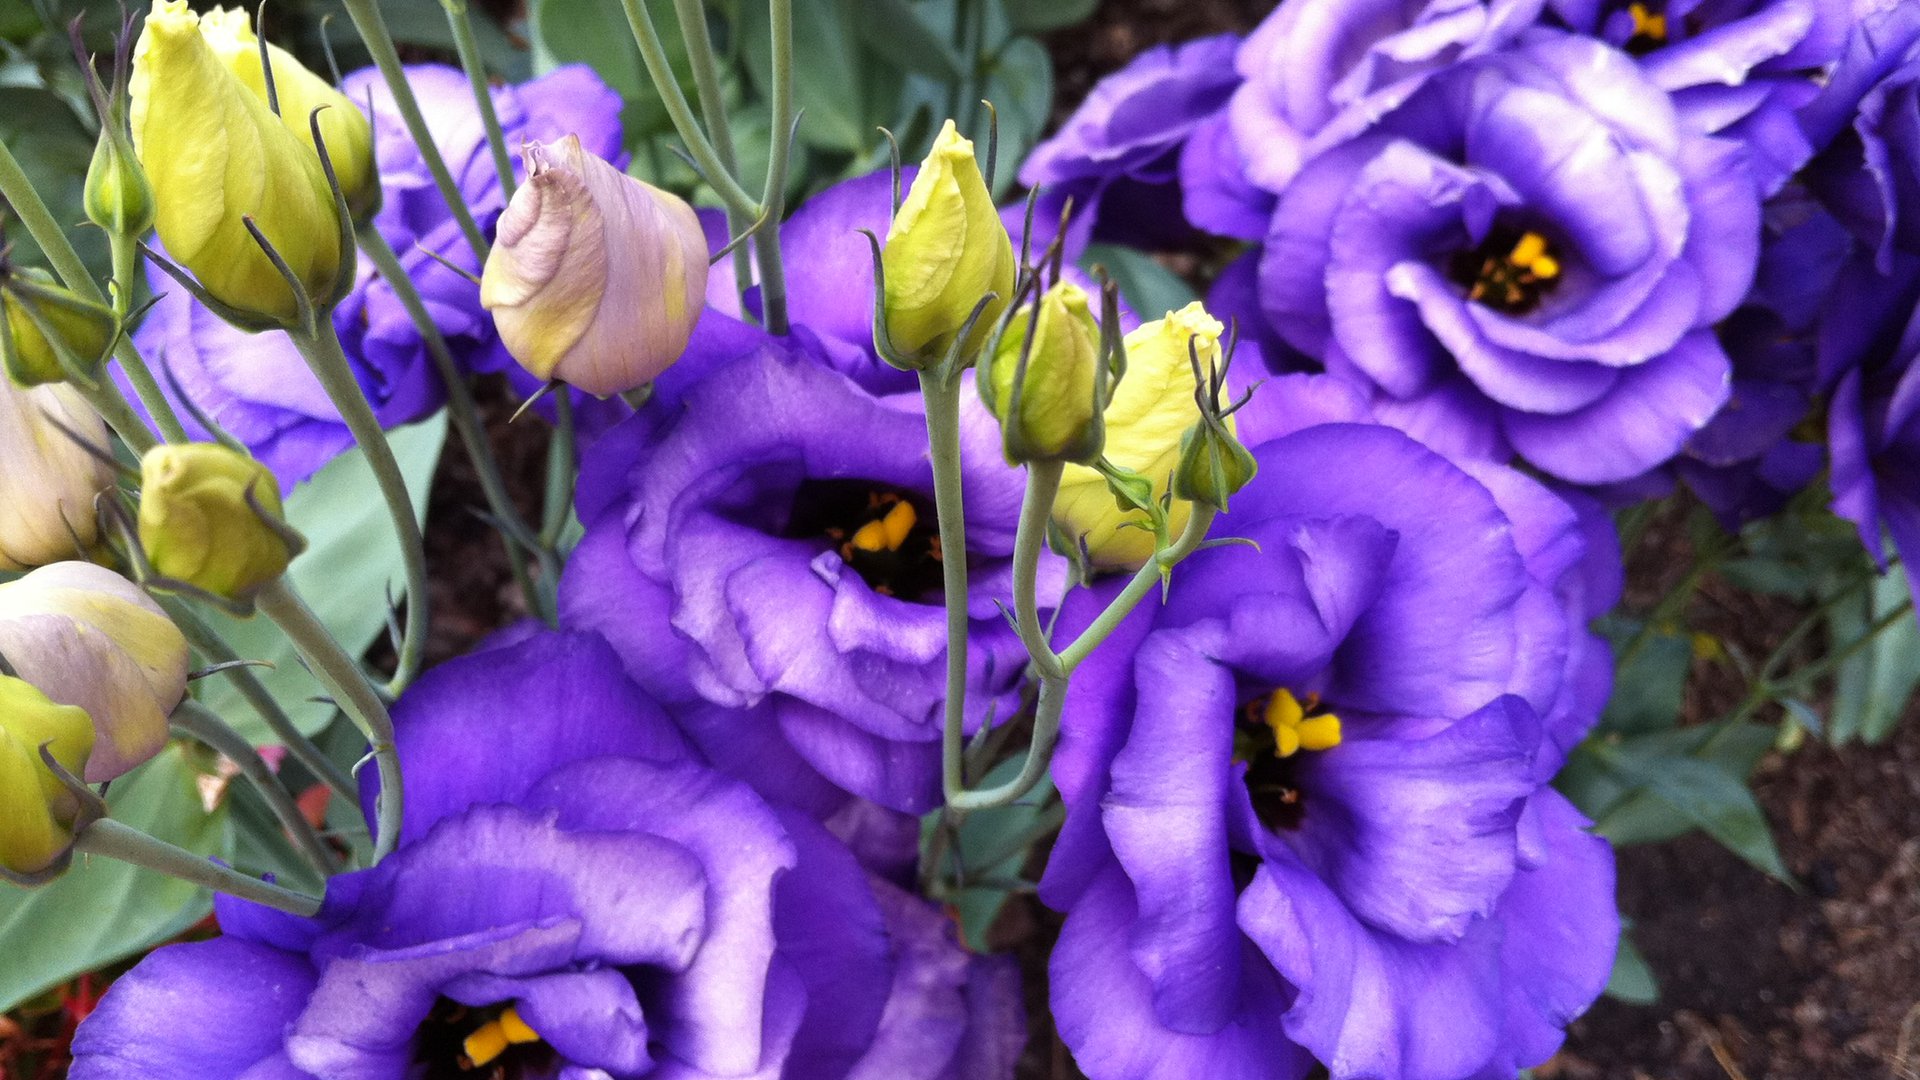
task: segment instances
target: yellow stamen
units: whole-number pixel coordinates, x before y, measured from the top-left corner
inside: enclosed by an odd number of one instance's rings
[[[917,514],[911,504],[901,501],[890,510],[882,521],[888,550],[899,550],[917,522]]]
[[[1335,715],[1330,713],[1303,720],[1297,729],[1300,747],[1315,751],[1330,749],[1340,744],[1342,736],[1341,720]]]
[[[873,552],[888,550],[886,530],[882,521],[870,521],[859,528],[848,543],[851,548],[864,551]]]
[[[1654,14],[1643,3],[1632,3],[1629,7],[1629,13],[1633,21],[1633,36],[1645,38],[1655,42],[1664,42],[1667,37],[1667,20],[1665,14]]]
[[[1548,242],[1544,236],[1536,232],[1525,232],[1515,245],[1508,257],[1509,264],[1530,271],[1536,279],[1549,280],[1556,278],[1560,272],[1559,263],[1548,253]]]
[[[500,1016],[498,1022],[508,1043],[513,1044],[522,1044],[539,1042],[541,1038],[519,1015],[516,1007],[509,1006]]]
[[[463,1053],[473,1068],[483,1067],[495,1060],[507,1050],[510,1041],[498,1019],[487,1023],[467,1037],[463,1043]]]
[[[1288,758],[1301,749],[1322,750],[1330,749],[1341,742],[1341,721],[1333,713],[1307,717],[1307,708],[1318,704],[1317,696],[1309,695],[1306,707],[1287,689],[1279,689],[1270,695],[1260,718],[1273,732],[1275,740],[1275,757]]]

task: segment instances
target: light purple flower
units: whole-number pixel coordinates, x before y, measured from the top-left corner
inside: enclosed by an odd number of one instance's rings
[[[1728,394],[1729,364],[1711,328],[1740,304],[1753,277],[1760,232],[1759,198],[1739,145],[1693,132],[1627,55],[1588,38],[1536,29],[1506,50],[1462,61],[1426,80],[1387,111],[1347,110],[1318,135],[1326,148],[1311,156],[1283,192],[1262,257],[1259,291],[1270,322],[1288,341],[1338,374],[1371,385],[1383,411],[1414,411],[1454,449],[1472,446],[1500,460],[1514,453],[1558,479],[1593,485],[1630,478],[1665,462],[1718,410]]]
[[[1891,270],[1894,249],[1920,254],[1920,8],[1904,3],[1886,3],[1864,12],[1852,26],[1843,55],[1819,98],[1801,112],[1808,137],[1824,152],[1807,171],[1807,180],[1833,213],[1873,249],[1883,274]]]
[[[72,1077],[207,1080],[270,1077],[460,1076],[464,1039],[512,1010],[538,1037],[489,1060],[503,1076],[532,1078],[753,1077],[832,1080],[868,1076],[1003,1080],[1011,1073],[1006,1031],[1019,1029],[1019,1005],[1002,963],[968,958],[936,910],[866,876],[850,854],[807,816],[767,804],[744,786],[692,761],[667,719],[626,680],[607,646],[590,635],[544,634],[449,663],[426,676],[398,707],[399,750],[410,782],[405,837],[397,853],[374,868],[333,878],[322,913],[304,920],[232,900],[217,904],[225,937],[158,950],[117,983],[77,1036]]]

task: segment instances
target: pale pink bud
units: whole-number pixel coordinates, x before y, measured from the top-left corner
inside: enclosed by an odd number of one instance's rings
[[[484,268],[480,300],[494,315],[502,341],[521,366],[542,379],[554,379],[603,397],[651,382],[681,355],[704,306],[709,251],[696,214],[682,199],[631,177],[583,149],[575,136],[549,146],[531,144],[523,151],[529,175],[499,220],[497,238]]]

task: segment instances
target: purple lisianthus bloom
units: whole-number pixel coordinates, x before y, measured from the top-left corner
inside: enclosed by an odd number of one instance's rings
[[[1596,36],[1638,57],[1650,80],[1670,93],[1681,116],[1702,131],[1735,139],[1748,146],[1756,178],[1764,192],[1775,192],[1814,152],[1795,115],[1820,93],[1816,79],[1840,54],[1852,18],[1850,0],[1550,0],[1550,7],[1569,28]]]
[[[1628,55],[1589,38],[1536,28],[1507,49],[1452,65],[1382,114],[1349,110],[1321,133],[1327,148],[1311,157],[1282,194],[1260,265],[1260,294],[1271,323],[1290,342],[1337,373],[1372,387],[1385,409],[1424,412],[1431,429],[1451,428],[1449,442],[1503,459],[1512,453],[1561,480],[1594,485],[1631,478],[1665,462],[1716,413],[1728,394],[1729,363],[1712,327],[1740,304],[1753,277],[1760,234],[1760,202],[1739,144],[1693,132]]]
[[[1201,122],[1221,112],[1241,80],[1232,63],[1240,36],[1227,34],[1146,50],[1118,71],[1102,79],[1064,125],[1030,154],[1019,172],[1020,183],[1042,189],[1036,212],[1036,244],[1050,238],[1068,199],[1072,199],[1073,224],[1067,250],[1080,251],[1090,239],[1153,247],[1176,246],[1193,232],[1182,213],[1179,168],[1183,145]]]
[[[237,1080],[241,1077],[497,1076],[506,1078],[777,1077],[800,1080],[874,1076],[1001,1080],[1011,1075],[1007,1032],[1020,1026],[1004,963],[968,958],[928,904],[867,878],[851,855],[816,824],[693,761],[665,716],[626,679],[608,647],[592,635],[544,634],[449,663],[426,676],[397,709],[398,742],[409,785],[403,844],[379,866],[332,879],[321,913],[307,920],[224,898],[217,905],[224,937],[160,949],[118,981],[74,1040],[74,1078]]]
[[[149,283],[161,299],[136,333],[135,342],[154,365],[167,369],[196,407],[251,449],[289,489],[353,444],[352,436],[290,340],[278,331],[250,335],[225,324],[154,270]],[[474,372],[507,371],[524,394],[541,383],[515,365],[500,344],[473,282],[432,258],[429,251],[475,274],[480,266],[437,190],[383,80],[370,68],[346,76],[341,92],[371,111],[384,203],[374,222],[398,256],[461,369]],[[413,322],[393,290],[362,257],[355,287],[334,313],[334,324],[358,381],[383,427],[422,419],[444,403],[442,383]],[[586,67],[574,65],[523,85],[495,88],[494,102],[509,145],[578,134],[589,150],[610,158],[620,154],[619,98]],[[406,69],[430,129],[475,219],[488,232],[505,203],[469,83],[458,69],[429,65]],[[580,399],[581,430],[589,439],[624,414],[624,406]],[[184,407],[176,408],[192,434],[205,436]]]
[[[857,796],[899,811],[921,813],[937,804],[946,648],[942,560],[965,557],[972,572],[969,693],[979,715],[998,698],[1005,716],[1027,656],[994,604],[1011,596],[1010,557],[1023,480],[1000,459],[998,427],[967,388],[962,415],[968,552],[940,550],[921,398],[917,392],[875,393],[810,352],[799,339],[779,340],[710,311],[687,355],[656,384],[655,399],[583,457],[577,507],[588,529],[561,582],[562,621],[604,633],[644,688],[675,708],[676,719],[711,762],[773,796],[826,817]],[[1050,559],[1041,595],[1058,594],[1064,564]]]
[[[1166,607],[1137,610],[1074,677],[1054,772],[1069,815],[1042,882],[1042,899],[1069,913],[1052,961],[1052,1003],[1060,1033],[1093,1080],[1208,1077],[1300,1078],[1321,1062],[1336,1080],[1455,1080],[1506,1077],[1553,1054],[1565,1025],[1599,994],[1611,969],[1617,934],[1610,849],[1545,781],[1600,710],[1609,683],[1605,649],[1581,646],[1587,617],[1610,600],[1620,573],[1603,515],[1579,513],[1538,484],[1502,467],[1461,468],[1394,429],[1347,420],[1366,404],[1334,379],[1291,376],[1270,381],[1243,415],[1261,472],[1233,501],[1230,530],[1259,544],[1202,551],[1176,570]],[[1064,618],[1084,623],[1103,596],[1071,595]]]
[[[1809,138],[1825,151],[1806,172],[1807,180],[1831,211],[1875,251],[1882,273],[1890,271],[1894,249],[1920,254],[1920,8],[1904,3],[1888,3],[1862,15],[1852,27],[1844,53],[1820,97],[1800,113]]]

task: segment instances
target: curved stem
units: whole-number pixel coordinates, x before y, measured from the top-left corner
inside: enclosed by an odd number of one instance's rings
[[[324,879],[339,870],[338,861],[302,813],[289,791],[253,746],[213,712],[192,699],[184,699],[170,720],[175,729],[201,742],[234,762],[267,803],[276,819],[305,858]]]
[[[531,611],[541,611],[543,601],[526,569],[525,546],[536,538],[509,494],[469,386],[444,337],[425,305],[413,282],[383,234],[371,224],[358,232],[359,243],[384,281],[392,287],[421,337],[447,395],[449,419],[476,473],[491,516],[504,527],[519,534],[502,536],[510,566]]]
[[[503,202],[511,200],[516,189],[515,175],[511,159],[492,99],[485,63],[474,35],[470,13],[465,0],[441,0],[453,36],[457,54],[468,78],[483,125],[502,191]]]
[[[715,148],[703,132],[675,76],[659,35],[644,0],[622,0],[622,5],[651,80],[682,141],[728,209],[751,221],[760,217],[760,208],[724,166]]]
[[[1045,543],[1047,526],[1064,470],[1064,463],[1057,461],[1037,461],[1028,464],[1027,485],[1017,529],[1012,564],[1014,609],[1018,631],[1030,657],[1042,676],[1065,675],[1059,659],[1050,646],[1048,632],[1039,619],[1036,590],[1038,560]]]
[[[428,617],[427,577],[422,532],[403,475],[382,429],[351,370],[331,318],[324,315],[317,319],[314,334],[288,333],[360,446],[376,479],[398,537],[406,576],[407,606],[404,636],[399,646],[397,669],[387,688],[388,696],[398,696],[417,674],[423,658]]]
[[[771,66],[771,143],[762,202],[765,224],[752,241],[760,269],[763,324],[770,333],[784,336],[788,331],[785,276],[780,239],[793,126],[795,121],[791,0],[769,0],[772,53]]]
[[[936,512],[940,533],[948,645],[942,749],[942,784],[949,801],[964,791],[963,756],[969,622],[967,608],[969,586],[959,436],[959,380],[948,383],[932,371],[922,370],[918,373],[924,401],[935,490]]]
[[[484,263],[489,247],[433,139],[411,89],[376,0],[343,0],[349,15],[390,90],[411,138],[418,148],[438,188],[476,257]]]
[[[247,875],[153,837],[107,817],[91,824],[75,836],[74,849],[83,853],[108,857],[299,916],[312,917],[321,909],[321,901]]]
[[[229,679],[274,735],[296,760],[338,796],[357,808],[360,804],[358,790],[352,779],[300,730],[257,676],[248,667],[233,667],[222,672],[220,676]],[[193,645],[212,664],[232,664],[242,659],[234,649],[185,602],[176,597],[161,594],[155,597]]]
[[[1059,655],[1064,669],[1070,673],[1129,615],[1139,602],[1161,582],[1165,573],[1197,549],[1205,539],[1217,511],[1204,505],[1193,504],[1186,527],[1173,545],[1157,554],[1139,569],[1125,588],[1091,624]]]
[[[367,739],[378,770],[380,785],[376,814],[375,862],[386,856],[397,846],[404,804],[402,780],[391,718],[384,702],[353,657],[349,656],[283,576],[260,592],[255,603],[282,629],[332,698]]]

